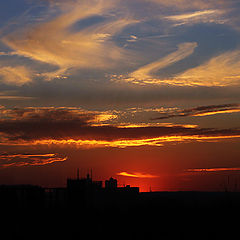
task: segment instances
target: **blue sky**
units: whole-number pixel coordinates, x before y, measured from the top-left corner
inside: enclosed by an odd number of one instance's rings
[[[195,1],[191,5],[188,0],[181,4],[177,1],[146,1],[142,0],[132,1],[82,1],[15,1],[4,2],[1,8],[5,10],[1,17],[1,54],[0,58],[1,68],[0,73],[2,89],[7,90],[14,90],[22,96],[32,91],[33,95],[38,92],[38,100],[49,89],[53,90],[53,84],[57,91],[65,87],[69,92],[65,95],[67,99],[71,91],[92,91],[91,96],[96,92],[101,95],[101,89],[103,85],[115,94],[124,89],[132,96],[132,91],[157,91],[161,94],[163,89],[168,87],[170,96],[173,88],[178,87],[180,95],[187,88],[199,88],[200,93],[204,87],[210,88],[215,96],[215,87],[235,88],[239,86],[239,75],[238,64],[240,60],[239,43],[238,15],[236,9],[239,5],[232,1]],[[216,70],[220,65],[221,71]],[[200,98],[205,98],[202,93]]]

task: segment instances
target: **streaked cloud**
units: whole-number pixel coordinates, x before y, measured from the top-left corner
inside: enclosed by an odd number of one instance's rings
[[[18,100],[16,101],[21,100],[31,100],[35,98],[33,97],[26,96],[22,96],[18,95],[18,92],[14,91],[0,91],[0,99],[5,100],[13,100],[11,101]]]
[[[187,109],[181,110],[177,109],[167,113],[162,113],[162,116],[155,118],[151,119],[153,120],[162,119],[166,119],[178,117],[187,117],[192,116],[197,117],[213,115],[220,114],[224,114],[240,112],[240,104],[225,104],[221,105],[216,105],[202,106],[194,108]]]
[[[240,72],[239,68],[240,60],[240,50],[235,50],[233,51],[229,51],[214,57],[205,63],[197,67],[188,70],[176,76],[175,75],[175,80],[179,82],[179,84],[191,86],[223,86],[240,85]]]
[[[145,173],[133,172],[135,173],[121,172],[119,173],[117,173],[117,175],[127,177],[142,178],[157,178],[158,176],[150,174]]]
[[[188,42],[180,44],[179,43],[177,51],[174,52],[156,61],[141,67],[132,73],[125,79],[122,79],[127,82],[144,84],[145,82],[150,80],[154,78],[153,75],[158,71],[185,58],[191,55],[194,51],[197,46],[197,42]]]
[[[209,9],[205,10],[190,12],[177,15],[173,15],[164,17],[165,19],[176,23],[173,24],[176,26],[186,24],[190,24],[190,25],[198,23],[209,23],[224,24],[227,20],[222,16],[224,12],[222,10],[214,9]]]
[[[159,77],[153,74],[162,69],[185,58],[193,53],[195,48],[197,47],[197,43],[184,43],[183,45],[179,45],[177,51],[155,62],[142,67],[127,76],[119,75],[121,76],[113,76],[112,81],[122,81],[139,85],[164,85],[196,87],[196,86],[215,87],[238,86],[240,85],[240,72],[239,68],[240,60],[240,50],[229,51],[212,58],[199,66],[192,68],[188,69],[181,73],[176,74],[168,78]]]
[[[206,173],[210,172],[208,173],[215,172],[230,171],[240,171],[240,168],[232,168],[226,167],[228,168],[199,168],[191,169],[187,169],[186,172],[195,173]]]
[[[76,139],[48,139],[28,141],[23,140],[8,142],[9,145],[30,145],[34,146],[39,145],[53,146],[56,145],[64,147],[68,146],[73,147],[90,149],[91,148],[109,148],[107,147],[116,148],[139,147],[147,146],[156,147],[162,147],[167,144],[174,143],[172,144],[180,143],[203,142],[218,142],[230,140],[239,139],[240,135],[228,135],[227,136],[225,132],[224,135],[208,136],[208,134],[204,135],[205,134],[199,135],[195,134],[191,135],[176,133],[176,136],[170,136],[168,135],[160,137],[151,138],[144,136],[140,135],[139,138],[130,138],[126,136],[125,139],[119,140],[104,140],[96,139],[98,140],[92,139],[86,140],[78,139],[82,137],[80,136]],[[0,145],[6,145],[1,143],[0,143]]]
[[[0,168],[16,167],[31,166],[40,166],[50,164],[57,162],[63,162],[67,160],[67,157],[62,155],[53,153],[43,154],[10,154],[6,153],[0,155]]]
[[[120,124],[116,126],[119,128],[132,128],[149,127],[162,127],[160,126],[169,127],[175,127],[192,128],[197,128],[198,126],[199,125],[187,124],[181,124],[165,123],[140,123],[138,124]]]
[[[74,1],[68,1],[68,3],[58,2],[66,6],[62,10],[61,14],[54,19],[47,22],[39,23],[35,25],[16,31],[6,36],[2,40],[7,46],[13,50],[14,54],[52,65],[58,67],[58,71],[43,73],[43,76],[49,80],[60,75],[73,68],[89,68],[102,69],[111,68],[128,56],[124,49],[117,46],[111,39],[116,34],[127,26],[137,22],[129,17],[109,17],[104,20],[92,25],[76,30],[71,29],[74,25],[81,21],[89,18],[93,16],[106,16],[107,11],[113,5],[112,1],[83,1],[78,0]]]
[[[173,21],[179,21],[191,19],[196,17],[200,17],[208,15],[215,14],[216,12],[216,10],[204,10],[202,11],[197,11],[189,13],[182,14],[178,15],[169,16],[165,17],[167,19]]]
[[[172,1],[164,0],[149,0],[155,3],[159,4],[162,6],[183,10],[199,9],[200,10],[204,9],[215,8],[217,7],[222,8],[227,6],[231,4],[234,1],[225,1],[213,0],[209,1],[203,0],[197,0],[193,1],[189,0],[170,0]]]

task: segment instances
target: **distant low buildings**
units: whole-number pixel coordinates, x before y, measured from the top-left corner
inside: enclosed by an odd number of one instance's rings
[[[139,191],[139,187],[131,187],[128,185],[125,187],[118,187],[117,180],[111,177],[110,179],[105,181],[105,187],[102,186],[102,181],[93,181],[91,175],[87,174],[86,178],[79,178],[79,176],[75,179],[67,179],[67,189],[66,189],[68,197],[68,203],[72,206],[80,204],[80,206],[92,206],[107,205],[111,203],[119,203],[122,201],[127,201],[134,196],[138,195]]]
[[[130,185],[123,187],[118,187],[117,180],[111,177],[110,179],[105,181],[105,188],[102,181],[93,181],[92,176],[87,174],[86,178],[80,178],[78,173],[77,178],[73,179],[67,179],[67,184],[66,188],[43,188],[38,186],[26,185],[4,185],[0,186],[0,204],[3,206],[12,205],[18,208],[29,208],[33,206],[48,208],[61,208],[65,207],[78,208],[82,208],[96,206],[106,206],[110,204],[119,204],[130,200],[138,195],[139,191],[139,187],[130,187]]]

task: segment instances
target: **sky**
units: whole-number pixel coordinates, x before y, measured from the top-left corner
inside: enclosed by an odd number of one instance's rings
[[[75,177],[78,167],[83,178],[92,168],[93,180],[103,180],[113,177],[117,179],[120,187],[127,184],[140,187],[140,191],[211,191],[240,190],[240,30],[239,1],[235,0],[130,0],[9,0],[0,2],[0,184],[34,184],[46,187],[58,187],[65,186],[67,177]]]

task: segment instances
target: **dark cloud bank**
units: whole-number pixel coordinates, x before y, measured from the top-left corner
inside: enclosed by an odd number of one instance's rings
[[[37,111],[33,108],[29,108],[27,109],[16,109],[8,110],[8,115],[3,117],[0,121],[0,134],[1,144],[8,144],[8,142],[26,141],[43,140],[48,139],[59,140],[64,139],[99,140],[112,141],[126,139],[143,139],[167,136],[202,136],[207,137],[230,136],[240,135],[240,129],[233,129],[195,128],[180,126],[172,126],[136,127],[128,127],[124,128],[113,125],[93,125],[92,123],[97,115],[92,113],[79,113],[75,110],[54,108],[45,108]],[[192,112],[196,113],[196,111],[205,111],[206,107],[201,107],[194,110],[185,110],[185,114],[192,114]],[[214,109],[213,106],[206,109]]]

